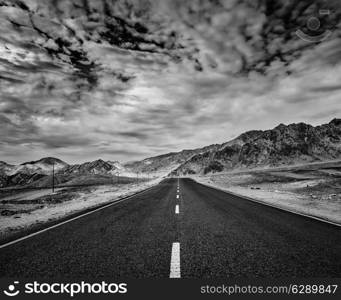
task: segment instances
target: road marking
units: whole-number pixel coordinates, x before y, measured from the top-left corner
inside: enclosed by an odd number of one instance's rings
[[[145,190],[136,193],[136,194],[125,197],[122,199],[120,199],[108,204],[80,215],[54,225],[22,237],[7,243],[0,245],[0,249],[1,249],[27,239],[45,232],[63,225],[91,214],[104,209],[118,204],[136,196],[138,196],[146,192],[147,192],[155,186],[150,187]]]
[[[178,242],[176,242],[172,244],[171,262],[170,269],[170,278],[179,278],[181,277],[180,266],[180,243]]]
[[[175,214],[179,214],[179,205],[176,205],[175,210]]]
[[[179,196],[178,194],[176,198],[177,198],[178,200]]]

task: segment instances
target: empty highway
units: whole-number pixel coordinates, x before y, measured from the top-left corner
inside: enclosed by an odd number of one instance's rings
[[[164,181],[145,192],[52,229],[0,249],[0,277],[54,278],[67,277],[96,278],[100,277],[121,278],[205,278],[268,277],[341,277],[341,228],[336,226],[311,219],[257,203],[199,184],[190,179],[181,179],[171,178]]]

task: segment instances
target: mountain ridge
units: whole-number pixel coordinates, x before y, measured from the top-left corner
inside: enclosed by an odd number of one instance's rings
[[[156,176],[199,174],[215,173],[237,169],[249,169],[261,167],[274,167],[284,165],[292,165],[298,163],[306,163],[331,160],[341,158],[341,118],[335,118],[328,123],[316,126],[304,123],[280,124],[269,130],[251,130],[243,133],[231,140],[221,144],[214,144],[200,148],[167,153],[138,161],[122,164],[117,161],[105,161],[101,159],[79,164],[69,164],[57,158],[47,157],[35,161],[25,162],[19,165],[13,165],[0,161],[0,187],[14,185],[30,184],[51,174],[52,167],[54,164],[56,174],[67,179],[75,176],[96,175],[136,177],[139,173],[149,177],[149,173]]]
[[[274,167],[282,165],[292,165],[298,163],[306,163],[337,159],[341,158],[341,119],[334,118],[330,123],[314,126],[302,122],[286,125],[280,124],[272,129],[266,130],[255,130],[246,132],[234,139],[222,145],[220,149],[211,153],[202,153],[194,156],[176,169],[171,174],[183,175],[190,174],[203,174],[219,172],[237,169],[263,167]]]

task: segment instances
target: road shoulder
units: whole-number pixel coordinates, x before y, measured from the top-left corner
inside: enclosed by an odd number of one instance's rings
[[[341,216],[337,215],[323,214],[323,212],[317,210],[307,209],[306,207],[298,205],[290,205],[294,199],[291,199],[291,202],[286,202],[286,195],[279,201],[273,197],[272,198],[273,194],[269,193],[268,194],[264,193],[261,195],[264,197],[260,197],[258,192],[257,197],[250,197],[250,191],[241,188],[237,189],[231,188],[227,188],[220,185],[215,184],[207,180],[206,178],[199,177],[197,178],[191,178],[199,184],[203,185],[207,187],[222,191],[223,192],[234,195],[247,200],[255,202],[289,212],[330,224],[341,227]]]
[[[133,197],[149,190],[156,186],[160,183],[160,179],[147,185],[139,185],[132,189],[126,190],[121,193],[111,193],[107,191],[102,187],[100,192],[94,193],[94,199],[88,199],[78,198],[71,201],[65,202],[60,205],[54,205],[50,207],[35,210],[34,212],[27,214],[21,214],[19,219],[12,216],[2,217],[0,223],[0,245],[2,245],[21,238],[57,225],[93,212],[111,205]],[[91,197],[92,193],[86,196]]]

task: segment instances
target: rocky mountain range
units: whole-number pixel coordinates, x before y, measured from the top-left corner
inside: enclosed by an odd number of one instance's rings
[[[284,165],[290,165],[323,161],[333,160],[341,158],[341,119],[334,119],[330,123],[315,127],[304,123],[293,124],[287,125],[281,124],[270,130],[260,131],[262,130],[249,131],[242,134],[233,140],[207,151],[194,155],[179,167],[172,171],[172,174],[186,175],[187,174],[203,174],[227,171],[237,169],[246,169],[262,167],[274,167]]]
[[[174,175],[205,174],[221,172],[238,169],[246,169],[262,167],[271,167],[341,159],[341,119],[335,119],[330,122],[316,127],[303,123],[286,125],[281,124],[271,130],[255,130],[246,132],[231,141],[221,144],[216,144],[192,150],[185,150],[152,157],[139,161],[122,164],[116,161],[106,161],[99,159],[94,161],[81,164],[70,165],[60,159],[49,157],[34,161],[24,163],[20,165],[13,165],[0,161],[0,187],[15,186],[19,185],[42,187],[50,184],[53,165],[55,172],[55,179],[57,183],[79,183],[99,181],[111,181],[114,176],[135,177],[138,172],[145,177],[150,175],[157,176]]]
[[[176,169],[187,161],[192,157],[197,154],[199,154],[208,151],[217,150],[219,147],[219,145],[211,145],[209,146],[192,150],[184,150],[180,152],[174,152],[158,156],[147,158],[143,160],[129,163],[125,164],[124,167],[132,172],[147,173],[156,174],[162,176],[171,172]]]
[[[106,162],[101,159],[90,162],[88,162],[81,164],[69,165],[61,171],[62,173],[67,174],[73,174],[77,173],[86,174],[84,173],[91,174],[113,174],[117,173],[118,169],[115,164],[115,163]]]
[[[193,150],[186,150],[182,151],[149,158],[133,163],[127,164],[126,167],[143,172],[155,172],[164,173],[168,171],[170,175],[204,174],[228,171],[238,169],[247,169],[261,167],[274,167],[278,166],[332,160],[341,158],[341,119],[334,119],[330,123],[315,127],[311,125],[303,123],[293,124],[287,125],[281,124],[274,128],[269,130],[253,130],[244,133],[232,140],[222,144],[216,144]]]
[[[100,178],[105,181],[112,180],[113,176],[124,171],[124,167],[118,162],[114,162],[110,161],[106,162],[100,159],[94,161],[81,164],[70,165],[67,163],[57,158],[47,157],[36,161],[25,162],[19,165],[11,165],[4,162],[0,162],[0,187],[18,186],[42,187],[51,185],[53,168],[55,172],[54,176],[56,184],[71,182],[84,183],[90,180],[92,183],[98,174],[97,179]],[[78,179],[82,177],[82,181]],[[104,179],[103,176],[107,176]]]

